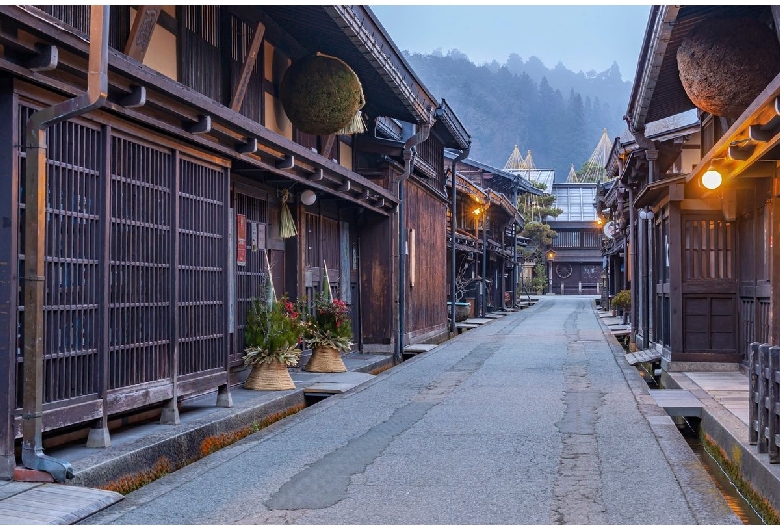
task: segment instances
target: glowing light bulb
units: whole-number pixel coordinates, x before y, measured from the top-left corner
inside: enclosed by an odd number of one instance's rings
[[[702,175],[701,180],[702,185],[706,188],[712,190],[716,189],[720,186],[722,182],[722,178],[721,174],[717,171],[711,168]]]

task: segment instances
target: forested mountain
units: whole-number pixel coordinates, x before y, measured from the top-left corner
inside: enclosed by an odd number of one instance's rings
[[[624,81],[616,64],[604,72],[574,73],[560,63],[550,70],[535,56],[525,61],[513,53],[504,65],[497,62],[478,66],[457,50],[451,50],[445,55],[438,51],[431,54],[403,53],[407,60],[434,97],[446,99],[473,138],[470,157],[502,169],[515,145],[520,146],[523,156],[530,148],[536,167],[556,169],[556,181],[564,181],[572,164],[578,169],[587,161],[606,127],[611,140],[624,131],[625,125],[622,119],[630,95],[631,81]]]

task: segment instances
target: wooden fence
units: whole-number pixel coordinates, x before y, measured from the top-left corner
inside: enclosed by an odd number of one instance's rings
[[[769,463],[780,463],[780,387],[780,347],[752,342],[750,346],[750,388],[749,419],[749,441],[750,445],[757,445],[758,453],[768,453]]]

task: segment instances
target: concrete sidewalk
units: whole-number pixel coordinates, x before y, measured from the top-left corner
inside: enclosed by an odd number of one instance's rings
[[[101,449],[85,447],[84,441],[47,449],[45,454],[69,462],[73,467],[75,477],[66,484],[52,484],[40,482],[0,482],[0,524],[19,524],[23,520],[37,524],[72,524],[122,499],[122,495],[103,489],[123,481],[127,484],[153,479],[155,474],[167,473],[198,459],[214,449],[203,447],[208,443],[216,443],[256,422],[260,423],[270,416],[291,413],[305,406],[304,389],[321,383],[335,383],[352,387],[374,377],[369,373],[393,366],[391,356],[351,353],[344,356],[347,373],[311,373],[296,369],[289,369],[297,389],[286,391],[254,391],[238,386],[231,389],[233,408],[216,407],[216,391],[184,400],[180,405],[180,425],[161,425],[153,418],[111,432],[111,447]]]
[[[728,458],[741,470],[742,478],[777,511],[780,511],[780,464],[769,464],[767,453],[758,453],[756,445],[750,445],[748,439],[749,409],[749,376],[735,367],[730,371],[701,371],[663,372],[661,376],[661,386],[665,389],[686,392],[694,401],[698,400],[698,412],[701,419],[701,429],[710,440],[720,447]],[[600,320],[605,328],[613,332],[619,325],[620,317],[613,317],[605,312],[599,312]],[[657,390],[652,393],[663,396],[664,390]]]

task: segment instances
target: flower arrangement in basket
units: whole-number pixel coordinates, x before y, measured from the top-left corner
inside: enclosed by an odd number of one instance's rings
[[[248,311],[245,333],[244,365],[252,365],[252,370],[244,385],[247,389],[272,390],[295,389],[294,384],[287,370],[288,366],[297,364],[301,351],[299,344],[303,334],[304,325],[301,319],[300,308],[284,297],[278,300],[253,300]]]
[[[304,332],[304,342],[312,348],[312,356],[304,369],[313,372],[345,372],[346,368],[341,357],[341,352],[349,351],[352,345],[352,333],[350,311],[346,303],[338,299],[334,299],[330,290],[328,277],[326,272],[323,279],[323,290],[314,297],[311,314],[307,319]]]

